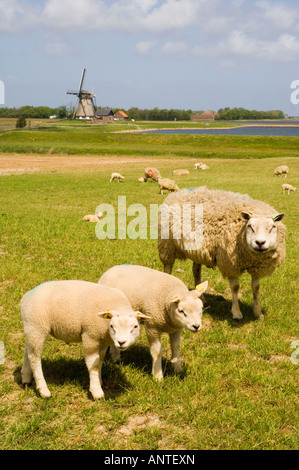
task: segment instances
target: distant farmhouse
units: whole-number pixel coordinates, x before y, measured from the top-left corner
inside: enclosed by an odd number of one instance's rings
[[[129,118],[128,116],[124,111],[120,110],[118,111],[114,114],[114,120],[122,121],[124,120],[128,120]]]
[[[95,113],[92,122],[94,124],[101,124],[113,122],[114,118],[114,114],[112,110],[108,108],[101,108],[103,109],[98,109]]]
[[[204,120],[209,121],[214,120],[217,113],[213,111],[209,110],[207,110],[203,112],[196,112],[191,114],[190,120],[193,121],[200,121]]]

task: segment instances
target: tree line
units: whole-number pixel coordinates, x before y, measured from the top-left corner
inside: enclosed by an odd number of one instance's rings
[[[47,106],[24,106],[19,108],[0,107],[0,118],[18,118],[22,117],[26,119],[34,119],[42,118],[46,119],[53,115],[57,116],[58,119],[72,119],[74,111],[74,107],[61,106],[57,108],[51,108]],[[138,121],[191,121],[191,115],[196,111],[189,110],[173,109],[160,109],[156,107],[152,109],[140,109],[137,107],[132,107],[127,110],[121,109],[132,119]],[[279,110],[264,111],[248,110],[244,108],[220,108],[216,114],[215,119],[220,120],[247,120],[280,119],[284,119],[284,113]],[[115,113],[119,108],[112,109]]]
[[[252,110],[248,110],[244,108],[231,108],[227,107],[225,108],[220,108],[217,113],[215,119],[220,120],[256,120],[271,119],[269,120],[278,119],[284,119],[284,114],[281,110],[260,111]]]

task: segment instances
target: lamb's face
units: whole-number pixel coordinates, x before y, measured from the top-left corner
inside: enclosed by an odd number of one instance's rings
[[[196,287],[196,290],[189,292],[181,297],[175,296],[171,299],[170,308],[170,316],[173,323],[177,326],[181,328],[186,328],[193,332],[199,331],[201,327],[202,314],[203,310],[203,303],[200,298],[207,288],[208,282],[206,281]]]
[[[277,214],[273,217],[269,216],[257,216],[246,213],[242,213],[243,218],[247,221],[246,228],[246,240],[248,247],[250,251],[258,253],[262,253],[274,250],[276,248],[277,234],[277,221],[282,220],[285,214]]]
[[[113,341],[115,347],[120,350],[125,350],[137,340],[139,336],[140,332],[140,328],[139,324],[138,319],[145,319],[149,318],[149,317],[139,312],[130,311],[120,312],[113,310],[106,310],[108,311],[98,313],[99,315],[106,319],[110,319],[109,328],[109,332],[110,336]]]
[[[131,315],[123,315],[114,315],[111,319],[109,327],[109,333],[114,343],[115,347],[121,350],[125,350],[137,340],[139,336],[140,332],[140,327],[138,321],[137,316],[133,314]]]

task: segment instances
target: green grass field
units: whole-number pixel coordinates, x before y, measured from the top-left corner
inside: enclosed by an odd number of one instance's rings
[[[0,365],[0,449],[94,449],[119,450],[276,449],[298,449],[298,364],[291,357],[297,357],[291,343],[299,339],[298,316],[298,192],[282,195],[281,186],[285,179],[272,176],[277,164],[286,163],[291,169],[286,181],[297,187],[299,183],[298,142],[296,138],[211,138],[196,139],[185,137],[142,136],[133,134],[113,134],[99,130],[76,128],[66,128],[31,131],[5,132],[0,136],[0,152],[62,153],[99,154],[99,168],[92,172],[83,168],[70,171],[48,171],[0,176],[1,205],[0,210],[0,338],[5,348],[4,363]],[[22,389],[20,373],[25,341],[18,307],[22,294],[44,281],[58,279],[80,279],[96,282],[103,272],[115,264],[127,263],[144,265],[162,270],[155,240],[98,240],[95,234],[95,224],[82,222],[82,216],[93,212],[100,203],[110,203],[117,209],[118,196],[127,196],[127,205],[140,202],[149,210],[150,204],[161,203],[165,196],[159,195],[157,183],[138,184],[137,178],[143,175],[146,164],[137,157],[135,162],[117,164],[116,154],[153,156],[164,177],[170,177],[174,168],[188,168],[191,175],[175,179],[181,188],[205,184],[209,187],[242,192],[267,202],[286,215],[284,221],[288,229],[286,262],[270,277],[261,281],[261,305],[265,315],[263,320],[253,321],[250,276],[245,274],[241,280],[241,309],[245,317],[241,325],[231,321],[229,286],[217,270],[203,269],[203,278],[209,280],[208,305],[203,317],[203,329],[197,334],[183,331],[180,351],[185,371],[177,377],[171,371],[168,337],[163,338],[165,382],[157,384],[151,377],[151,362],[144,330],[136,344],[123,353],[121,363],[114,363],[107,352],[103,370],[104,401],[94,402],[88,394],[88,376],[80,345],[67,345],[49,337],[43,355],[43,369],[52,397],[48,399],[39,398],[34,386]],[[193,289],[191,262],[176,261],[173,273]],[[198,172],[191,169],[197,154],[209,156],[210,171]],[[123,183],[109,183],[110,171],[119,171],[126,177]],[[104,164],[101,155],[112,153],[115,165]],[[239,158],[229,158],[230,153]]]

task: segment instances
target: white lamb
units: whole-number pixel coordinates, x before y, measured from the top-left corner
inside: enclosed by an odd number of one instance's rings
[[[102,398],[104,394],[101,385],[101,369],[105,354],[108,346],[112,345],[123,351],[136,341],[140,333],[140,329],[137,318],[146,318],[142,313],[133,311],[128,299],[121,291],[90,282],[75,280],[64,281],[52,281],[41,284],[25,294],[22,299],[20,306],[26,341],[23,364],[21,373],[23,384],[31,383],[33,375],[36,387],[42,397],[47,397],[51,396],[42,372],[41,356],[46,338],[49,334],[67,343],[76,342],[82,342],[84,356],[90,379],[90,391],[94,399]]]
[[[101,212],[97,212],[97,213],[93,215],[94,214],[85,215],[82,220],[86,222],[98,222],[103,215],[103,213]]]
[[[162,361],[162,352],[161,337],[162,333],[168,333],[170,340],[172,355],[171,362],[176,373],[181,372],[180,347],[181,332],[184,327],[193,332],[198,332],[201,327],[201,321],[203,306],[200,296],[204,293],[208,285],[207,281],[198,286],[194,291],[189,291],[183,282],[174,276],[146,267],[130,265],[122,265],[113,267],[103,274],[98,283],[120,289],[125,293],[134,309],[138,306],[138,310],[150,318],[145,323],[145,328],[150,347],[152,359],[152,373],[156,380],[163,380]]]
[[[171,192],[180,190],[179,189],[179,188],[175,182],[174,180],[167,178],[159,178],[158,181],[159,188],[160,190],[160,194],[163,194],[163,190],[166,190]]]
[[[113,173],[111,174],[110,183],[116,179],[118,182],[119,184],[119,181],[124,179],[124,175],[123,177],[120,173]]]
[[[289,170],[288,166],[284,165],[281,166],[277,167],[274,171],[274,175],[277,176],[284,174],[286,179]]]
[[[288,192],[288,196],[289,195],[291,191],[295,191],[293,192],[297,191],[297,188],[296,188],[289,184],[283,184],[282,187],[282,191],[284,194],[286,190]]]
[[[189,175],[189,171],[185,169],[176,169],[178,170],[173,170],[171,174],[174,176],[180,176]]]
[[[219,190],[208,190],[205,186],[191,191],[184,190],[168,195],[163,204],[164,211],[173,214],[169,221],[160,217],[159,222],[158,249],[160,258],[164,265],[164,272],[171,273],[175,259],[191,259],[193,263],[193,270],[195,285],[200,282],[202,265],[212,268],[218,267],[223,277],[228,278],[232,294],[232,311],[233,317],[236,321],[243,319],[238,302],[239,278],[244,271],[250,272],[252,279],[252,289],[254,302],[253,309],[256,318],[263,317],[259,302],[259,288],[260,278],[271,275],[277,267],[283,263],[285,258],[285,241],[286,227],[282,224],[283,214],[278,214],[273,207],[261,201],[255,200],[245,194]],[[184,220],[185,208],[190,208],[191,213],[190,230],[184,233],[184,226],[188,227],[188,220]],[[198,208],[202,209],[203,219],[195,212]],[[167,227],[169,231],[169,237],[162,236]],[[178,226],[182,228],[181,233],[177,231]]]
[[[194,166],[194,170],[204,170],[209,169],[209,166],[201,162],[197,162],[199,163],[195,163]]]

